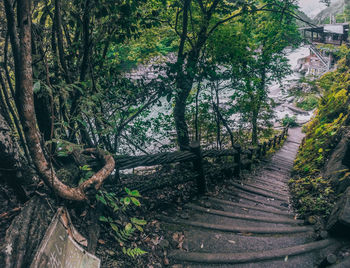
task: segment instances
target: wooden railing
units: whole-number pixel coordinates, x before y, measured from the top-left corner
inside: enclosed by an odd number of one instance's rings
[[[226,156],[232,156],[233,158],[232,167],[234,176],[239,177],[242,170],[249,170],[252,168],[252,164],[263,158],[270,149],[275,147],[280,144],[282,140],[284,140],[288,132],[288,126],[285,127],[280,135],[276,135],[272,138],[265,142],[256,146],[245,149],[241,149],[241,145],[233,145],[234,149],[217,150],[213,149],[209,150],[201,150],[199,142],[192,142],[188,151],[165,152],[151,155],[131,156],[117,156],[115,157],[117,172],[122,170],[145,166],[164,165],[173,163],[188,162],[193,162],[193,169],[196,175],[195,178],[197,185],[198,193],[202,194],[206,192],[207,188],[203,164],[203,160],[207,158],[214,158]]]

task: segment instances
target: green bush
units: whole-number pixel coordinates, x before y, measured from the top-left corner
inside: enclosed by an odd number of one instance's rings
[[[315,109],[317,107],[319,99],[315,96],[313,95],[312,95],[305,97],[302,101],[298,102],[297,102],[296,106],[299,108],[304,109],[302,110],[309,111]]]
[[[294,175],[290,183],[291,191],[293,195],[294,204],[300,215],[306,217],[312,215],[318,215],[325,218],[329,215],[336,200],[333,187],[328,179],[323,177],[321,171],[330,154],[336,145],[336,137],[338,137],[343,126],[347,124],[349,113],[349,95],[348,90],[350,87],[350,71],[344,60],[339,61],[337,70],[326,74],[317,81],[318,86],[325,92],[318,103],[318,108],[313,119],[306,126],[306,135],[294,163],[293,171]],[[310,100],[305,106],[313,102]]]
[[[289,127],[294,127],[298,125],[296,122],[296,116],[289,117],[289,116],[287,113],[284,118],[282,120],[282,125],[285,126],[289,125]]]

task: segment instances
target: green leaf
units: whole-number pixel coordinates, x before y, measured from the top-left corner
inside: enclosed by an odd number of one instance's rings
[[[56,154],[59,156],[64,157],[68,156],[68,153],[64,151],[60,151]]]
[[[134,190],[132,191],[131,191],[130,195],[136,197],[141,197],[141,196],[138,190]]]
[[[131,201],[137,206],[141,206],[141,204],[138,199],[137,199],[133,197],[131,197]]]
[[[135,225],[136,230],[137,229],[141,232],[143,232],[144,231],[142,227],[138,225]]]
[[[130,232],[132,229],[132,225],[133,224],[129,223],[125,226],[125,231],[128,232]]]
[[[131,195],[131,190],[129,188],[125,187],[125,190],[128,195]]]
[[[124,200],[123,200],[125,205],[129,205],[130,203],[130,198],[129,197],[125,197]]]
[[[81,170],[86,171],[90,171],[93,169],[88,165],[83,165],[85,166],[80,167]]]
[[[106,217],[102,216],[100,216],[99,219],[99,221],[106,222],[108,222],[108,219]]]
[[[142,219],[140,219],[133,217],[132,219],[131,217],[131,222],[138,225],[146,225],[147,223],[148,222]]]
[[[96,194],[96,199],[105,205],[107,205],[107,203],[104,197],[101,195]]]
[[[120,231],[119,230],[118,226],[116,224],[112,223],[110,223],[111,228],[116,232]]]

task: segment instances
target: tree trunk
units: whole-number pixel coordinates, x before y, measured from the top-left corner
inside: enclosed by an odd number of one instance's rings
[[[87,199],[85,191],[94,185],[97,190],[114,169],[114,162],[113,157],[95,149],[86,149],[85,152],[94,153],[104,158],[105,166],[88,180],[81,184],[75,188],[71,188],[60,181],[56,175],[51,163],[46,160],[44,152],[41,146],[40,136],[37,128],[37,122],[34,107],[32,68],[31,45],[31,3],[27,0],[17,0],[17,6],[20,42],[20,71],[14,74],[19,78],[15,80],[19,82],[18,89],[18,95],[19,107],[18,111],[22,124],[30,153],[36,168],[41,179],[61,197],[72,200],[82,201]]]
[[[258,111],[256,110],[253,111],[252,120],[252,145],[257,145],[258,141],[257,130],[257,125]]]
[[[71,81],[68,70],[65,60],[64,55],[65,55],[64,50],[63,41],[62,26],[61,7],[61,1],[59,0],[55,0],[55,14],[54,18],[55,22],[54,24],[57,37],[57,43],[60,63],[64,72],[64,75],[67,83],[71,83]]]
[[[198,81],[198,86],[196,94],[196,100],[195,98],[196,103],[195,116],[195,120],[194,124],[195,128],[195,137],[196,141],[199,141],[199,128],[198,124],[199,108],[199,95],[201,88],[201,81]]]

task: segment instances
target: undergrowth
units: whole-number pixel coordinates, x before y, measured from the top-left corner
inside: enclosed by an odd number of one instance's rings
[[[290,185],[294,200],[295,207],[297,208],[301,216],[306,217],[312,215],[318,215],[325,218],[329,215],[336,199],[336,196],[329,180],[322,177],[322,169],[329,155],[336,145],[338,139],[344,126],[346,125],[349,114],[349,94],[348,90],[350,86],[350,73],[349,68],[345,65],[345,60],[340,60],[338,69],[332,72],[326,74],[318,80],[317,84],[324,93],[319,103],[313,119],[305,127],[306,135],[300,148],[296,159],[294,163],[293,177],[290,181]]]

